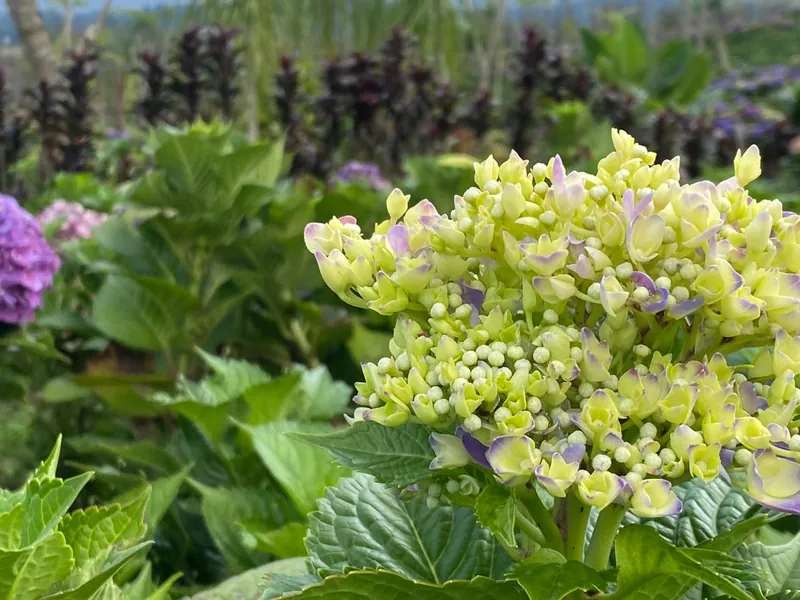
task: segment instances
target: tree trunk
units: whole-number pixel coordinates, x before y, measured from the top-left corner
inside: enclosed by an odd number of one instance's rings
[[[55,81],[58,76],[57,64],[49,37],[38,12],[35,0],[6,0],[9,11],[14,22],[23,46],[26,57],[33,67],[37,80]]]

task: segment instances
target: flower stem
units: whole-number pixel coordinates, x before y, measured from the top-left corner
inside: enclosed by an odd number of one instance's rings
[[[565,556],[569,560],[583,561],[583,552],[588,522],[590,514],[590,507],[583,504],[577,496],[573,493],[567,494],[567,539],[565,551]]]
[[[586,555],[586,564],[599,571],[607,569],[610,555],[617,532],[626,511],[624,506],[616,504],[611,504],[600,512]]]
[[[516,519],[517,523],[519,526],[520,530],[537,543],[542,546],[546,546],[547,542],[543,534],[536,524],[528,519],[520,510],[517,510]]]
[[[564,549],[564,543],[560,532],[551,515],[534,489],[521,489],[518,493],[520,499],[538,526],[546,541],[545,546],[559,552],[563,553]]]

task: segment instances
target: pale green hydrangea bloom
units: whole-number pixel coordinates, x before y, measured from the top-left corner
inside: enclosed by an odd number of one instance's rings
[[[491,157],[475,166],[475,185],[456,198],[450,215],[441,215],[427,199],[409,207],[409,197],[395,189],[386,200],[390,217],[366,240],[352,216],[308,225],[305,240],[330,288],[351,305],[398,317],[389,357],[363,365],[364,381],[357,385],[355,417],[393,426],[411,421],[430,425],[436,457],[431,468],[450,468],[470,462],[492,470],[499,482],[516,487],[535,479],[556,498],[573,491],[582,502],[600,508],[621,503],[643,518],[679,513],[682,505],[671,486],[693,477],[708,481],[737,472],[754,500],[775,509],[800,513],[800,436],[793,418],[800,394],[794,386],[800,363],[800,217],[784,210],[779,200],[755,202],[743,188],[760,175],[760,154],[755,146],[736,156],[734,177],[721,183],[680,184],[678,157],[656,165],[656,157],[624,131],[611,130],[615,150],[599,162],[597,173],[567,172],[559,157],[531,166],[514,152],[502,165]],[[730,350],[764,346],[751,365],[735,369],[725,361]]]

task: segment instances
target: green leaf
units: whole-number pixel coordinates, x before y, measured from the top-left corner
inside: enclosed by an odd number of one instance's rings
[[[50,379],[43,388],[37,394],[37,396],[49,403],[55,403],[68,402],[86,397],[91,395],[91,391],[84,387],[75,384],[71,377],[65,376]]]
[[[55,479],[62,445],[62,435],[59,434],[52,450],[48,457],[39,465],[30,478],[39,480],[44,478],[51,479]]]
[[[82,436],[68,439],[68,443],[77,453],[95,456],[102,455],[121,459],[121,463],[129,463],[150,468],[160,472],[173,472],[178,470],[183,466],[177,458],[163,447],[153,442],[144,440],[131,442],[93,436]]]
[[[64,536],[68,545],[72,548],[76,572],[70,576],[69,581],[75,587],[84,583],[102,571],[104,563],[113,550],[119,550],[142,538],[146,532],[144,517],[150,494],[149,488],[144,487],[125,505],[115,504],[102,507],[93,506],[83,510],[77,510],[65,516],[59,525],[59,530]]]
[[[270,187],[274,185],[280,171],[283,155],[283,138],[272,145],[252,145],[219,158],[220,172],[224,173],[229,187],[234,188],[248,184]]]
[[[9,600],[39,600],[53,585],[62,580],[69,574],[73,566],[72,552],[61,533],[55,532],[34,548],[21,551],[0,551],[0,597]]]
[[[668,543],[652,528],[640,525],[630,525],[622,528],[617,538],[615,548],[618,568],[617,591],[608,598],[615,600],[668,600],[680,598],[699,582],[709,585],[738,600],[754,600],[732,577],[715,572],[710,557],[730,566],[727,554],[703,549],[680,549]]]
[[[477,520],[481,525],[489,530],[507,545],[513,547],[518,546],[515,537],[516,507],[517,502],[512,490],[505,486],[497,484],[490,484],[485,487],[478,496],[475,503],[475,512]]]
[[[651,87],[660,97],[668,96],[674,87],[682,78],[689,65],[692,55],[692,47],[690,42],[680,40],[678,41],[668,41],[660,46],[656,55],[655,62],[651,75]]]
[[[594,64],[598,57],[607,51],[603,39],[588,29],[582,28],[580,31],[584,60],[590,66]]]
[[[431,477],[430,462],[436,457],[429,443],[430,430],[422,425],[409,423],[395,427],[386,427],[373,422],[359,422],[350,427],[344,428],[325,434],[293,433],[291,436],[327,450],[344,467],[357,471],[369,473],[381,482],[398,487],[405,486]]]
[[[483,577],[476,577],[468,581],[448,581],[442,585],[411,580],[393,572],[356,571],[347,574],[327,577],[320,583],[307,587],[300,591],[279,597],[304,600],[340,598],[350,600],[406,600],[412,598],[416,600],[462,600],[469,599],[492,600],[524,600],[527,596],[516,583],[508,581],[497,581]],[[273,599],[278,597],[269,593],[262,595],[261,600]]]
[[[134,581],[127,584],[123,588],[125,600],[169,600],[170,596],[169,592],[176,582],[182,577],[182,573],[176,573],[166,580],[162,585],[157,587],[152,581],[152,568],[150,563],[146,562]]]
[[[395,492],[382,485],[369,475],[357,472],[353,477],[343,479],[334,487],[328,489],[318,504],[318,510],[310,515],[310,526],[306,542],[312,566],[326,573],[342,572],[347,569],[386,569],[415,580],[436,583],[479,576],[502,578],[512,561],[488,530],[479,525],[472,510],[465,507],[443,506],[429,508],[424,497],[417,497],[408,502],[400,501]]]
[[[332,431],[332,427],[326,424],[304,424],[288,421],[283,421],[257,426],[242,425],[242,429],[249,433],[255,450],[264,465],[281,485],[300,511],[305,514],[315,508],[317,499],[321,497],[325,489],[348,472],[334,464],[326,452],[284,434],[291,433],[320,433]]]
[[[640,29],[631,19],[620,19],[613,35],[615,47],[615,58],[620,70],[620,74],[624,81],[640,85],[647,72],[647,63],[650,53],[645,39]]]
[[[45,596],[41,600],[91,600],[94,594],[116,575],[121,569],[131,562],[140,558],[152,547],[152,542],[144,542],[118,553],[113,554],[110,562],[105,565],[103,571],[76,589],[64,590]]]
[[[299,367],[302,373],[300,387],[306,398],[303,410],[298,414],[298,418],[304,419],[328,419],[339,416],[344,412],[352,397],[352,390],[348,385],[340,381],[334,381],[325,365],[310,369]]]
[[[108,580],[90,597],[90,600],[126,600],[123,590],[115,584],[113,580]]]
[[[64,481],[57,479],[31,480],[27,486],[25,500],[10,513],[0,515],[0,530],[5,530],[12,522],[18,529],[19,538],[14,539],[14,546],[5,549],[14,549],[25,548],[39,543],[52,533],[91,477],[92,473],[86,473]]]
[[[673,489],[683,502],[683,510],[678,515],[649,520],[643,522],[653,527],[669,542],[680,547],[692,547],[708,541],[727,531],[743,518],[753,503],[743,491],[733,486],[719,477],[708,483],[695,479]]]
[[[150,246],[143,238],[140,232],[122,216],[112,217],[91,231],[93,240],[103,247],[119,255],[120,262],[127,265],[130,270],[142,274],[149,274],[154,275],[165,274],[170,271],[162,265],[154,254]]]
[[[265,562],[267,556],[247,546],[242,535],[243,529],[241,523],[255,521],[262,522],[277,528],[287,521],[289,516],[287,509],[275,501],[275,494],[265,493],[264,489],[236,488],[212,488],[193,482],[200,493],[202,500],[201,506],[206,525],[213,540],[232,572],[238,573],[254,567]]]
[[[282,376],[260,384],[250,388],[244,392],[243,396],[251,410],[246,421],[250,425],[262,425],[275,421],[289,419],[297,409],[298,391],[298,385],[302,375],[300,371],[294,371]]]
[[[307,583],[319,582],[319,578],[309,575],[304,558],[294,558],[277,561],[260,566],[235,577],[230,578],[218,586],[192,597],[191,600],[253,600],[260,597],[259,594],[266,589],[267,591],[272,587],[271,583],[274,578],[282,580],[289,578],[293,580],[300,578]]]
[[[153,481],[150,485],[151,491],[146,518],[146,522],[148,529],[151,534],[155,532],[161,520],[177,497],[180,490],[192,469],[194,465],[188,465],[174,474]]]
[[[685,105],[691,103],[703,90],[707,88],[713,74],[713,69],[711,61],[707,55],[700,53],[695,53],[692,57],[680,81],[676,83],[675,87],[669,98],[678,105]]]
[[[204,378],[200,383],[185,381],[181,387],[188,401],[211,406],[227,403],[239,397],[250,388],[268,381],[269,377],[258,365],[241,360],[220,358],[196,349],[197,353],[214,372],[213,376]]]
[[[246,522],[241,524],[245,532],[254,538],[256,550],[282,558],[302,557],[306,555],[304,540],[308,525],[295,522],[289,523],[277,529],[265,527],[262,522]]]
[[[151,351],[161,350],[170,346],[170,342],[176,335],[176,324],[165,307],[149,292],[136,282],[125,277],[113,275],[107,278],[94,299],[92,317],[99,330],[109,337],[133,349]]]
[[[257,365],[241,360],[219,358],[197,349],[195,350],[214,373],[195,383],[184,378],[179,381],[177,394],[156,393],[151,398],[152,402],[173,408],[200,426],[211,439],[218,440],[228,428],[228,405],[250,389],[269,381],[269,376]]]
[[[525,590],[531,600],[561,600],[574,591],[596,590],[603,593],[607,587],[607,582],[600,573],[578,561],[569,561],[561,554],[555,551],[547,549],[541,549],[526,560],[515,566],[509,575],[509,579],[516,579]]]
[[[800,590],[800,533],[787,543],[779,545],[766,545],[762,542],[746,545],[738,550],[737,555],[751,562],[760,573],[764,595],[774,594],[787,590]]]

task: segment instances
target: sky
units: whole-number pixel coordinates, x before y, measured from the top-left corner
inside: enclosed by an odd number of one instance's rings
[[[158,6],[186,4],[180,0],[112,0],[111,9],[139,9],[150,8]],[[83,0],[84,7],[80,8],[79,11],[95,11],[102,8],[104,0]],[[49,3],[44,3],[40,1],[40,6],[57,4],[55,2]]]

